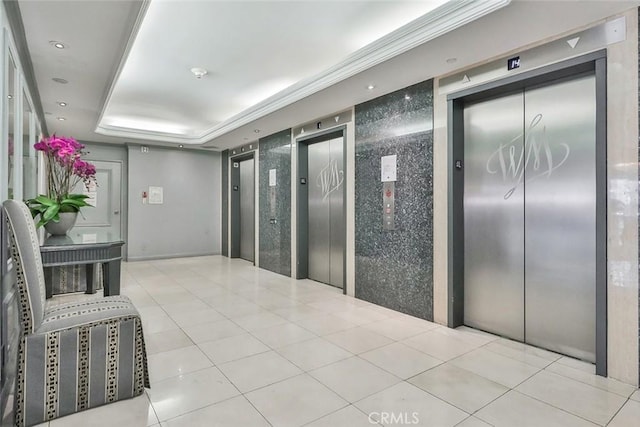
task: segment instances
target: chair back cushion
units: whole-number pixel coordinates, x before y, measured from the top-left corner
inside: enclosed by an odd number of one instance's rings
[[[16,268],[17,284],[20,301],[20,314],[22,331],[26,334],[33,333],[42,323],[44,314],[46,293],[39,241],[34,222],[29,209],[24,202],[16,200],[7,200],[2,204],[7,214],[11,244],[11,255]]]

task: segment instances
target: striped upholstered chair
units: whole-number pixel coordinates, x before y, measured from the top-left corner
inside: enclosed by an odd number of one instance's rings
[[[8,217],[12,257],[16,268],[21,330],[19,346],[15,399],[16,425],[22,426],[35,424],[118,400],[140,395],[149,384],[146,353],[140,315],[126,296],[116,296],[100,298],[90,297],[85,301],[51,306],[45,299],[44,278],[36,230],[29,210],[23,202],[8,199],[3,205]]]

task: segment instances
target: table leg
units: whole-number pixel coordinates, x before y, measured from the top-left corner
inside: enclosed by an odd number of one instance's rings
[[[53,268],[51,267],[45,267],[44,270],[45,287],[46,291],[46,298],[48,299],[52,297],[52,292],[53,272]]]
[[[120,293],[120,282],[121,264],[121,260],[117,259],[103,264],[103,272],[104,292],[104,296],[119,295]]]
[[[89,294],[94,294],[96,293],[94,277],[94,264],[86,264],[86,293]]]

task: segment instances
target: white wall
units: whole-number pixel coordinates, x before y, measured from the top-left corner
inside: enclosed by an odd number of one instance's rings
[[[139,145],[128,146],[128,260],[135,260],[217,254],[221,253],[221,154],[217,153],[149,147],[149,152],[142,153]],[[163,204],[143,204],[142,195],[143,191],[149,191],[150,186],[163,188]]]

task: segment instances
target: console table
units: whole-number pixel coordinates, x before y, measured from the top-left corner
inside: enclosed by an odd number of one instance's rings
[[[118,238],[113,238],[107,234],[75,234],[63,236],[49,236],[40,248],[43,267],[68,266],[81,264],[86,266],[87,293],[95,293],[93,264],[102,264],[104,287],[104,296],[120,295],[120,278],[123,241]],[[52,277],[51,269],[45,267],[46,298],[50,298],[52,294]]]

